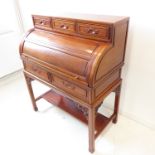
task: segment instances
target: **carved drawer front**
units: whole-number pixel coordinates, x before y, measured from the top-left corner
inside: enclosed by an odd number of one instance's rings
[[[53,75],[53,79],[52,84],[69,93],[73,95],[74,96],[84,99],[85,99],[87,95],[86,90],[83,89],[73,84],[58,77],[54,76]]]
[[[53,21],[53,28],[59,31],[61,31],[69,33],[74,33],[75,31],[75,25],[74,21],[70,20],[55,19]]]
[[[81,34],[87,36],[87,37],[97,39],[109,41],[110,39],[110,27],[107,25],[108,26],[104,25],[90,24],[78,23],[77,29],[79,34]]]
[[[52,75],[39,66],[32,63],[26,63],[25,68],[25,70],[35,75],[35,76],[40,78],[44,80],[52,82]]]
[[[35,27],[42,28],[46,28],[44,29],[48,28],[47,29],[51,28],[51,19],[46,17],[39,17],[35,16],[34,18],[33,16],[33,19]]]

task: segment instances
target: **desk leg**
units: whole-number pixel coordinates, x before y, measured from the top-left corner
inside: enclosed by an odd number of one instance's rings
[[[92,154],[94,152],[95,148],[95,108],[94,107],[90,107],[88,110],[88,121],[89,135],[89,150]]]
[[[113,123],[117,124],[115,123],[117,123],[118,115],[119,106],[120,96],[121,89],[121,85],[120,85],[116,88],[115,93],[115,97],[114,110],[114,114],[117,116],[113,119]]]
[[[34,111],[38,111],[38,107],[37,107],[34,95],[31,82],[32,82],[32,79],[29,77],[25,75],[27,74],[24,74],[27,86],[30,96],[33,107]]]

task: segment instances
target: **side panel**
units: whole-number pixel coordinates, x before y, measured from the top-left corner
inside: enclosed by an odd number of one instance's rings
[[[120,72],[118,71],[116,72],[110,76],[108,77],[102,82],[100,83],[102,84],[98,85],[99,86],[95,88],[94,91],[94,98],[98,97],[104,90],[108,88],[108,85],[109,87],[112,83],[120,78]]]
[[[101,60],[97,70],[96,75],[95,82],[97,82],[101,80],[104,76],[110,72],[114,72],[112,71],[116,69],[114,68],[119,68],[116,66],[120,66],[120,68],[123,64],[125,51],[125,46],[127,34],[128,22],[126,22],[115,26],[115,30],[114,43],[114,47],[110,50],[106,52],[106,53]]]

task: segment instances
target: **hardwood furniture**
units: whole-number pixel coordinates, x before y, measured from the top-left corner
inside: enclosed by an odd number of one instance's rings
[[[88,124],[89,134],[89,151],[94,153],[95,145],[95,139],[107,125],[110,121],[117,122],[119,102],[122,79],[121,78],[121,70],[124,63],[125,49],[127,36],[129,17],[106,16],[84,15],[68,15],[53,17],[36,15],[32,15],[34,26],[25,36],[20,45],[20,53],[24,67],[24,73],[34,110],[38,111],[36,103],[38,99],[43,98],[55,105],[68,112],[82,121]],[[106,96],[115,91],[114,113],[108,118],[99,113],[98,110]],[[51,91],[47,92],[39,97],[35,98],[33,92],[31,84],[32,80],[37,80],[51,87]]]

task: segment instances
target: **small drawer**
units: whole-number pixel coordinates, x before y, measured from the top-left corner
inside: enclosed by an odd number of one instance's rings
[[[81,99],[86,99],[87,93],[85,92],[87,91],[75,85],[74,84],[64,80],[58,77],[54,76],[53,77],[53,83],[52,81],[53,85],[54,85],[67,92],[71,94],[76,97],[83,98]]]
[[[37,77],[38,77],[46,81],[52,82],[52,75],[45,70],[39,66],[35,64],[31,63],[26,63],[25,66],[25,70],[31,73]]]
[[[58,19],[54,19],[53,22],[53,28],[56,30],[69,33],[74,33],[75,31],[75,22],[71,20],[66,20]]]
[[[51,19],[46,17],[42,17],[34,16],[33,19],[35,27],[44,28],[51,28]]]
[[[107,26],[105,25],[89,24],[82,23],[78,23],[77,29],[79,34],[86,36],[90,38],[98,39],[102,40],[106,40],[106,41],[110,40],[110,28],[107,24]]]

